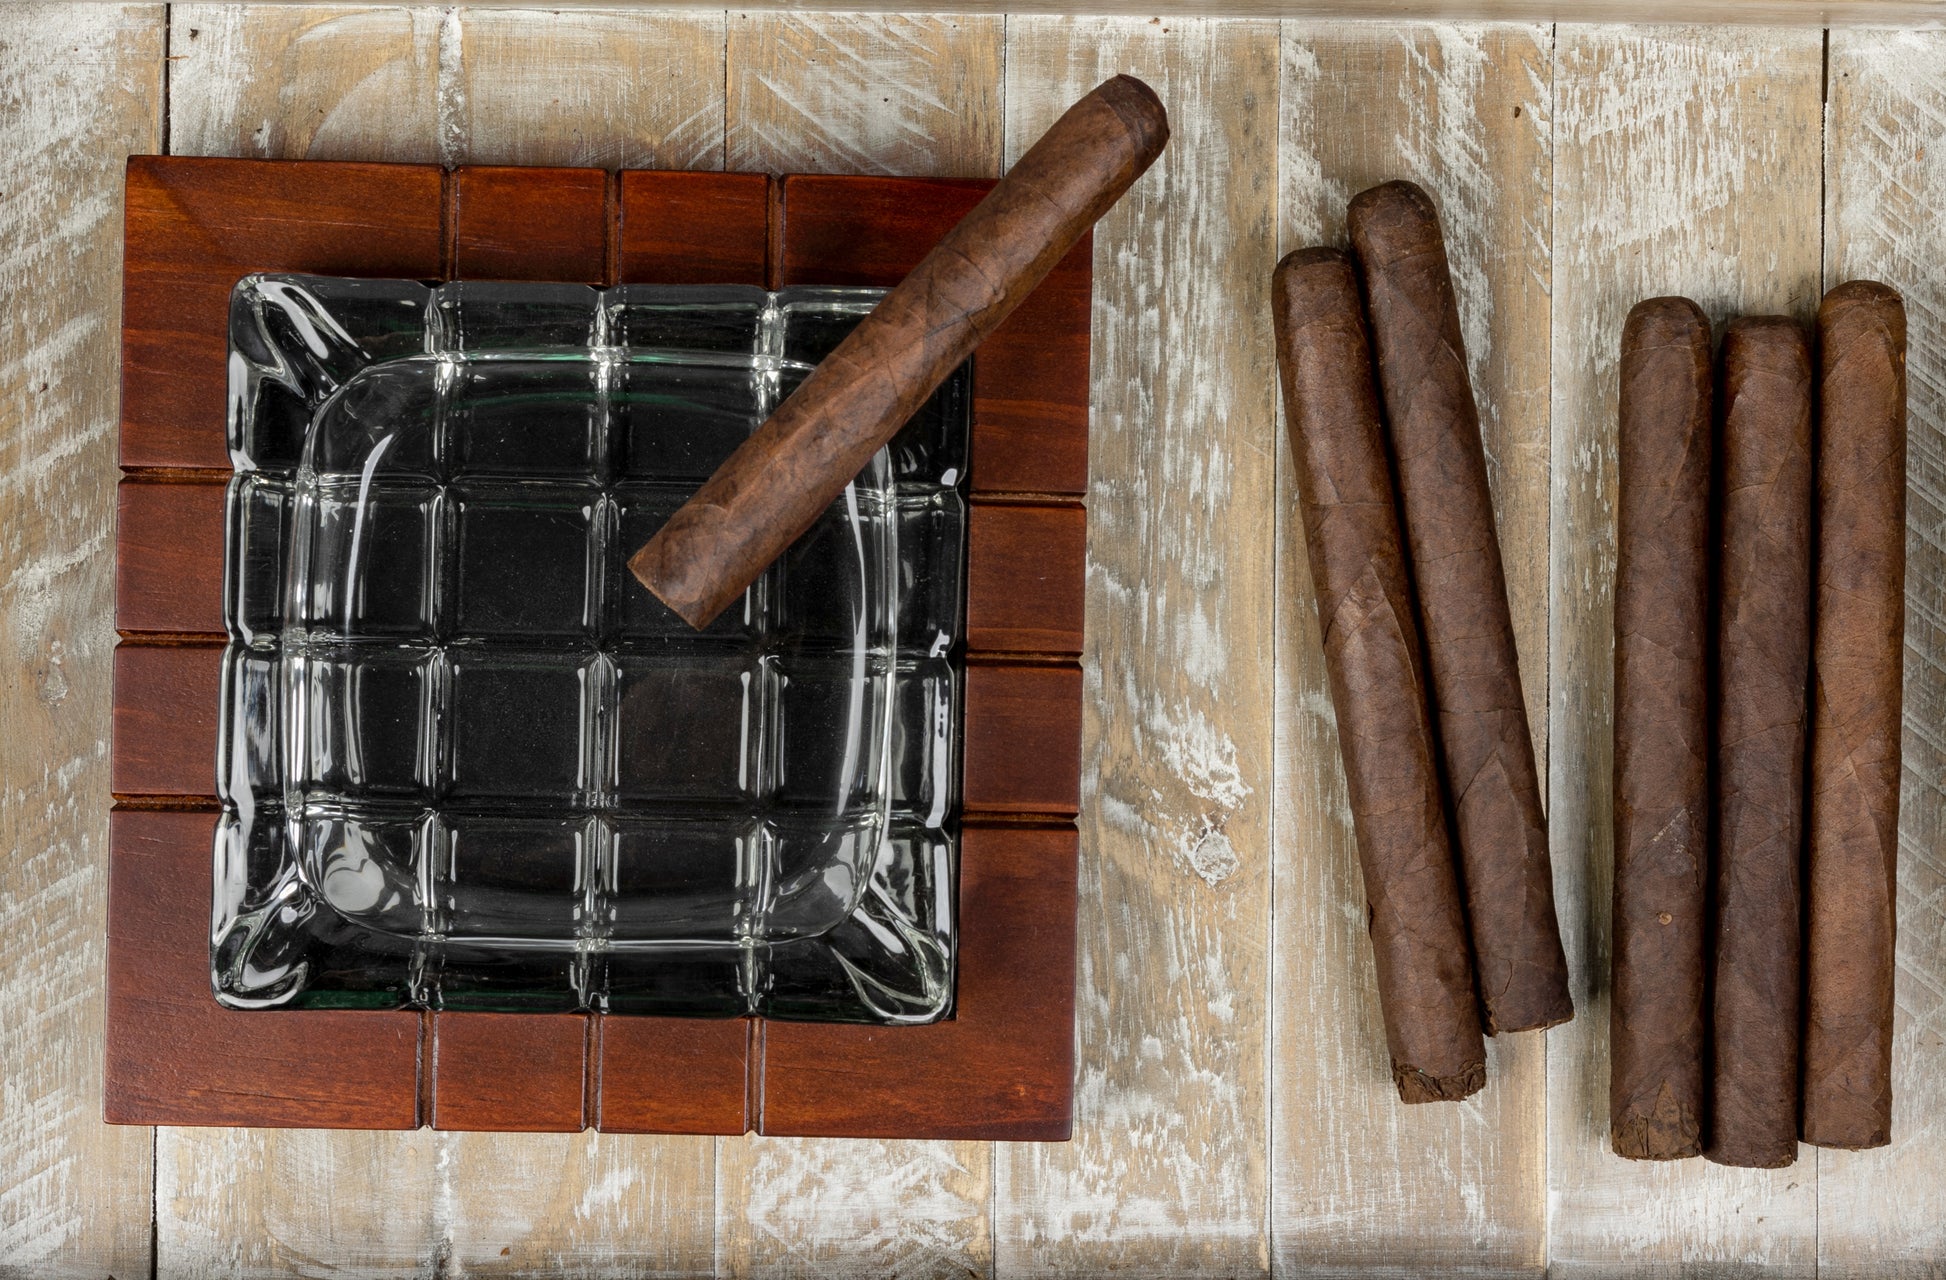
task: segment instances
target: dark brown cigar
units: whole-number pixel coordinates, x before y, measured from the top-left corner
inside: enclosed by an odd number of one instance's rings
[[[1476,405],[1470,385],[1457,306],[1437,214],[1428,195],[1410,182],[1393,182],[1361,193],[1350,204],[1349,225],[1364,281],[1430,680],[1438,735],[1451,794],[1470,933],[1488,1034],[1548,1027],[1572,1018],[1573,1007],[1555,910],[1546,822],[1523,694]]]
[[[1407,1103],[1463,1099],[1485,1084],[1484,1051],[1458,888],[1440,794],[1417,636],[1357,281],[1349,257],[1333,249],[1308,249],[1288,255],[1275,270],[1273,308],[1286,409],[1320,624],[1369,908],[1369,926],[1395,1085]]]
[[[1848,1148],[1884,1146],[1890,1140],[1897,834],[1901,754],[1906,432],[1905,313],[1899,294],[1881,284],[1856,280],[1829,291],[1819,309],[1818,544],[1808,805],[1808,929],[1802,1137],[1815,1145]]]
[[[1130,76],[1116,76],[1073,105],[973,210],[953,228],[629,562],[635,576],[689,624],[702,629],[809,526],[950,373],[1023,301],[1076,242],[1156,159],[1170,136],[1165,111],[1151,88]]]
[[[1799,880],[1811,604],[1812,360],[1804,329],[1787,317],[1755,317],[1731,321],[1722,348],[1722,510],[1716,735],[1717,903],[1713,1000],[1711,1106],[1706,1158],[1721,1164],[1765,1168],[1788,1166],[1797,1156],[1801,902]]]
[[[1644,1159],[1671,1159],[1699,1154],[1704,1114],[1704,1016],[1708,819],[1706,652],[1710,464],[1712,447],[1710,326],[1700,309],[1686,298],[1658,298],[1639,303],[1628,315],[1621,347],[1614,679],[1614,869],[1613,873],[1610,1139],[1618,1155]]]

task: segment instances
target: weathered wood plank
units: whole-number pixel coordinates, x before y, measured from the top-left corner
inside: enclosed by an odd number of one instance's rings
[[[723,158],[724,14],[605,10],[540,13],[528,10],[462,9],[455,42],[450,28],[442,51],[444,83],[441,117],[445,147],[473,163],[608,168],[719,169]]]
[[[1069,1146],[999,1148],[995,1264],[1001,1273],[1247,1274],[1268,1269],[1266,1074],[1272,721],[1274,370],[1266,300],[1275,247],[1278,68],[1275,24],[1017,17],[1008,21],[1007,154],[1018,157],[1073,100],[1116,71],[1141,75],[1169,108],[1174,137],[1163,157],[1097,228],[1085,706],[1077,1132]]]
[[[710,1139],[653,1139],[602,1135],[447,1135],[425,1130],[403,1134],[316,1131],[197,1130],[198,1143],[170,1145],[159,1170],[156,1200],[162,1247],[157,1274],[166,1277],[329,1275],[400,1278],[452,1274],[565,1275],[707,1275],[712,1270],[710,1201],[696,1198],[688,1165],[668,1159],[669,1143],[681,1144],[708,1160]]]
[[[612,16],[514,12],[481,14],[434,11],[176,7],[172,47],[187,54],[172,83],[173,145],[180,150],[235,154],[470,161],[512,159],[534,164],[715,162],[721,134],[720,17],[638,18],[639,40],[612,31]],[[714,1151],[708,1138],[645,1138],[596,1135],[224,1133],[164,1129],[161,1159],[170,1170],[158,1203],[158,1238],[163,1274],[270,1274],[296,1269],[411,1275],[450,1268],[485,1273],[608,1272],[617,1267],[663,1273],[707,1272],[713,1257]],[[599,93],[582,82],[603,80],[613,86],[623,67],[652,89]],[[566,85],[581,85],[581,96],[557,96]]]
[[[1870,1153],[1818,1152],[1820,1275],[1885,1277],[1937,1275],[1946,1253],[1946,1147],[1946,923],[1946,738],[1946,491],[1946,287],[1938,268],[1946,240],[1936,213],[1946,196],[1946,40],[1939,33],[1833,32],[1829,48],[1824,285],[1860,277],[1881,280],[1903,291],[1907,304],[1909,356],[1907,635],[1895,1029],[1893,1145]]]
[[[1288,452],[1280,431],[1276,850],[1272,1172],[1274,1257],[1278,1266],[1325,1274],[1364,1274],[1374,1267],[1437,1269],[1463,1250],[1480,1274],[1534,1274],[1543,1267],[1546,1229],[1544,1038],[1532,1033],[1490,1040],[1488,1089],[1459,1106],[1401,1107],[1390,1077],[1363,910],[1363,893]],[[1467,338],[1467,350],[1498,509],[1500,539],[1537,751],[1545,764],[1549,514],[1548,314],[1552,32],[1539,27],[1288,26],[1283,49],[1282,249],[1345,241],[1345,203],[1360,190],[1401,176],[1421,183],[1439,206]]]
[[[105,6],[80,12],[61,5],[20,5],[0,10],[0,154],[7,156],[9,178],[0,188],[0,508],[0,756],[0,1174],[0,1273],[38,1276],[140,1275],[148,1268],[153,1139],[150,1129],[108,1127],[102,1120],[104,917],[107,863],[114,507],[122,168],[126,153],[155,149],[161,134],[164,9],[158,5]]]
[[[1557,893],[1580,1014],[1574,1023],[1550,1033],[1548,1061],[1553,1274],[1592,1274],[1623,1266],[1642,1274],[1677,1275],[1703,1265],[1794,1276],[1815,1270],[1817,1181],[1812,1158],[1780,1171],[1733,1170],[1692,1160],[1660,1165],[1623,1161],[1609,1151],[1607,1115],[1609,904],[1611,888],[1612,611],[1617,364],[1623,316],[1642,297],[1676,293],[1694,298],[1717,322],[1737,313],[1786,312],[1807,318],[1818,293],[1822,38],[1817,31],[1561,28],[1555,72],[1555,243],[1553,279],[1553,468],[1550,804]]]
[[[265,158],[427,162],[446,160],[440,131],[441,31],[451,12],[430,7],[390,8],[178,4],[171,9],[169,149],[173,153]]]
[[[1002,43],[1005,20],[993,15],[811,17],[783,14],[733,13],[729,18],[725,166],[729,171],[855,173],[937,177],[997,177],[1001,149]]]
[[[1001,20],[997,18],[836,16],[807,21],[794,16],[733,13],[728,20],[726,168],[774,172],[849,172],[982,177],[1000,172]],[[844,1274],[959,1275],[990,1273],[991,1143],[730,1138],[720,1140],[717,1219],[719,1269],[742,1275]]]
[[[164,1128],[157,1131],[156,1266],[158,1276],[271,1275],[298,1269],[406,1276],[423,1270],[442,1246],[434,1194],[439,1146],[462,1137],[409,1132],[239,1131]],[[439,11],[432,9],[367,10],[177,5],[171,11],[170,151],[258,157],[438,161]]]

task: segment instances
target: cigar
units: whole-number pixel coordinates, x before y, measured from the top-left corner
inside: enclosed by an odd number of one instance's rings
[[[1436,209],[1422,189],[1402,180],[1367,190],[1350,202],[1349,225],[1365,288],[1378,370],[1433,701],[1435,726],[1448,779],[1472,945],[1488,1034],[1551,1027],[1572,1018],[1573,1006],[1555,909],[1545,814],[1524,699],[1477,410],[1470,383],[1456,300]]]
[[[1897,833],[1901,753],[1906,431],[1905,314],[1899,294],[1879,283],[1854,280],[1826,293],[1818,314],[1819,376],[1817,587],[1814,619],[1812,720],[1808,777],[1808,911],[1802,1137],[1814,1145],[1858,1149],[1890,1142]]]
[[[1074,104],[972,211],[953,228],[629,562],[636,577],[684,620],[702,629],[815,521],[868,461],[1156,159],[1170,136],[1165,109],[1147,84],[1117,75]]]
[[[1656,298],[1638,304],[1628,315],[1621,346],[1614,678],[1614,843],[1610,1108],[1611,1142],[1619,1156],[1668,1160],[1699,1154],[1705,1108],[1704,1049],[1708,811],[1709,801],[1705,638],[1709,584],[1707,546],[1712,433],[1710,325],[1698,307],[1685,298]]]
[[[1722,347],[1721,514],[1716,702],[1716,899],[1709,1138],[1703,1154],[1715,1163],[1758,1168],[1786,1167],[1797,1158],[1801,899],[1800,884],[1806,706],[1811,624],[1812,378],[1810,347],[1803,329],[1787,316],[1734,319]]]
[[[1462,1099],[1485,1084],[1485,1057],[1459,892],[1440,793],[1419,644],[1357,280],[1349,257],[1328,248],[1291,253],[1275,269],[1273,307],[1284,396],[1319,618],[1366,892],[1381,1008],[1396,1087],[1406,1103]]]

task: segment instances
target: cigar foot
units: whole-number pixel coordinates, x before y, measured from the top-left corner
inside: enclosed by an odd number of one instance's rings
[[[1832,1132],[1818,1129],[1813,1121],[1807,1116],[1801,1136],[1803,1143],[1817,1147],[1836,1150],[1864,1150],[1887,1146],[1891,1140],[1889,1127],[1868,1129],[1862,1132],[1854,1128],[1851,1132]]]
[[[1752,1151],[1721,1148],[1713,1145],[1705,1149],[1703,1153],[1705,1159],[1712,1163],[1728,1167],[1763,1169],[1774,1169],[1788,1167],[1795,1163],[1797,1156],[1796,1145],[1794,1141],[1787,1150]]]
[[[1131,75],[1119,74],[1097,88],[1096,92],[1124,123],[1141,153],[1149,155],[1159,154],[1169,139],[1170,131],[1166,110],[1159,97],[1147,83]]]
[[[1574,1011],[1571,1002],[1564,1011],[1553,1012],[1535,1019],[1523,1019],[1519,1025],[1506,1025],[1498,1022],[1489,1014],[1485,1021],[1485,1033],[1491,1037],[1506,1033],[1520,1033],[1532,1031],[1543,1031],[1573,1021]]]
[[[675,537],[665,539],[660,532],[629,559],[628,567],[634,577],[687,624],[701,632],[737,597],[720,598],[712,592],[709,563],[680,554],[682,536],[734,538],[737,530],[726,527],[726,514],[721,506],[693,502],[679,509],[664,528],[678,531]]]
[[[1446,1101],[1459,1101],[1476,1093],[1484,1087],[1486,1076],[1484,1061],[1467,1064],[1459,1073],[1443,1077],[1433,1076],[1419,1069],[1395,1061],[1392,1066],[1394,1080],[1402,1102],[1412,1104]]]
[[[1696,1112],[1677,1097],[1675,1091],[1665,1084],[1659,1092],[1654,1108],[1648,1113],[1633,1113],[1611,1126],[1611,1142],[1616,1155],[1639,1160],[1668,1160],[1686,1158],[1701,1154],[1700,1121]]]

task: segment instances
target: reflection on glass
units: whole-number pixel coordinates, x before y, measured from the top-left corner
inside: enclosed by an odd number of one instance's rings
[[[628,576],[623,562],[873,305],[877,291],[465,284],[259,276],[240,282],[232,301],[227,666],[212,963],[218,999],[235,1007],[548,1008],[891,1022],[930,1022],[951,1010],[958,683],[970,374],[962,368],[777,564],[705,633],[694,633]]]

